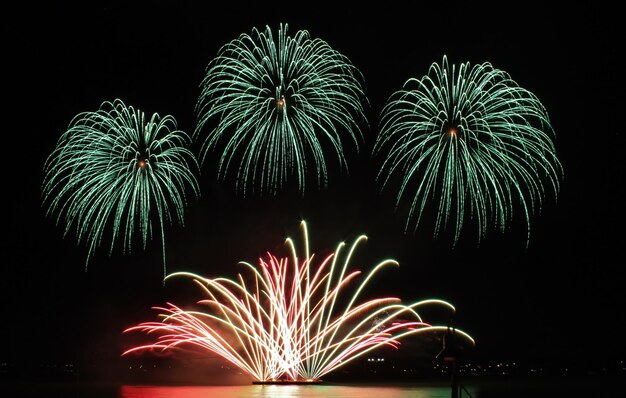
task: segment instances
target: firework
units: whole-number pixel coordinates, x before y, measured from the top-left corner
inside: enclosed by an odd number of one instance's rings
[[[302,226],[305,238],[304,251],[299,257],[293,240],[286,240],[292,256],[280,259],[268,253],[267,259],[260,259],[259,268],[244,262],[249,277],[239,274],[236,280],[223,278],[209,279],[190,273],[174,273],[167,278],[183,276],[191,278],[202,290],[206,298],[198,302],[203,310],[186,310],[172,304],[160,309],[162,321],[142,323],[126,330],[144,332],[159,336],[154,343],[132,348],[124,353],[149,350],[168,350],[176,348],[189,347],[218,355],[227,360],[257,381],[287,380],[292,381],[316,381],[326,374],[381,346],[397,347],[401,338],[420,333],[446,331],[447,327],[430,325],[422,320],[415,309],[425,305],[440,305],[453,312],[455,307],[443,300],[427,300],[404,306],[396,297],[361,300],[366,285],[380,270],[399,265],[393,260],[384,260],[366,274],[349,268],[350,260],[358,244],[367,239],[362,235],[348,248],[342,243],[314,267],[315,259],[309,252],[307,228],[303,221]],[[458,330],[458,334],[474,342],[467,334]]]
[[[320,39],[312,39],[307,31],[298,31],[293,37],[287,34],[288,25],[281,25],[276,36],[268,26],[263,32],[253,28],[252,35],[244,34],[223,46],[216,57],[207,67],[196,109],[198,120],[195,136],[203,139],[201,151],[203,161],[210,149],[220,148],[218,175],[223,178],[229,173],[236,173],[236,187],[245,194],[249,190],[276,194],[287,180],[295,177],[299,191],[304,192],[307,175],[314,171],[318,187],[327,185],[328,175],[327,157],[332,153],[342,170],[348,170],[344,149],[347,140],[357,148],[362,138],[360,126],[365,120],[363,103],[366,99],[363,92],[360,73],[347,58]],[[200,133],[207,128],[209,133]]]
[[[55,214],[57,223],[65,222],[65,236],[75,227],[79,243],[86,242],[88,247],[87,264],[95,249],[102,241],[105,231],[111,231],[110,253],[119,237],[123,242],[124,252],[129,252],[134,235],[138,233],[142,239],[144,249],[157,228],[162,240],[164,268],[165,263],[164,222],[183,221],[183,210],[187,202],[186,189],[190,188],[193,195],[198,195],[198,185],[193,172],[198,167],[195,158],[188,148],[191,138],[185,133],[177,129],[175,118],[169,115],[162,118],[156,113],[147,121],[142,111],[126,106],[120,99],[112,102],[104,102],[97,111],[78,114],[71,122],[68,129],[60,138],[55,149],[46,161],[43,195],[48,214]]]
[[[468,63],[450,65],[445,55],[441,64],[433,63],[427,75],[419,79],[409,79],[401,90],[393,94],[382,111],[379,136],[375,144],[374,153],[385,157],[377,178],[384,187],[397,177],[400,181],[396,199],[397,206],[409,200],[406,228],[417,227],[427,207],[436,206],[435,236],[449,224],[453,224],[455,245],[458,240],[465,220],[468,216],[476,221],[479,243],[490,225],[503,232],[512,219],[514,208],[519,205],[528,228],[527,245],[530,234],[530,216],[541,208],[546,192],[558,193],[562,172],[552,139],[554,135],[546,110],[536,96],[516,83],[506,72],[496,69],[488,63],[472,66]]]

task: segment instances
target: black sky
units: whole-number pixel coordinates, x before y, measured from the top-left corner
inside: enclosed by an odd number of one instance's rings
[[[207,4],[158,1],[144,7],[117,2],[96,5],[22,6],[4,16],[8,21],[2,27],[5,98],[3,117],[4,168],[1,300],[4,308],[0,331],[0,360],[16,361],[28,358],[55,361],[77,358],[87,351],[103,356],[117,356],[126,344],[120,330],[154,315],[149,308],[172,298],[195,300],[198,292],[191,287],[184,298],[179,290],[162,285],[160,247],[155,241],[145,253],[139,248],[129,256],[98,254],[85,273],[86,248],[62,237],[62,231],[41,207],[40,188],[43,177],[43,163],[72,118],[80,112],[97,109],[101,102],[118,98],[148,113],[173,114],[182,130],[190,132],[195,128],[194,106],[205,67],[223,44],[254,28],[289,23],[291,33],[304,28],[347,56],[364,74],[366,93],[372,103],[363,151],[352,156],[351,173],[332,175],[327,189],[307,191],[303,198],[288,191],[273,198],[243,198],[234,192],[232,180],[216,181],[214,165],[207,161],[199,180],[203,196],[188,206],[186,227],[172,226],[167,228],[167,260],[170,271],[189,270],[208,276],[235,276],[239,259],[254,262],[265,250],[280,251],[287,235],[299,239],[298,222],[306,218],[315,251],[330,251],[341,240],[351,241],[364,232],[370,239],[360,250],[356,265],[365,269],[390,256],[402,263],[371,286],[382,294],[397,294],[409,301],[433,296],[446,299],[458,306],[457,324],[478,339],[476,354],[487,358],[558,357],[601,358],[626,355],[624,340],[624,209],[624,91],[617,11],[591,2],[565,8],[520,2],[496,8],[465,4],[419,5],[415,2],[383,2],[370,6],[310,5],[273,2]],[[454,251],[449,240],[433,238],[431,225],[422,225],[415,234],[403,234],[403,215],[394,213],[391,195],[379,194],[369,150],[377,131],[377,117],[385,100],[409,78],[423,76],[431,63],[446,54],[452,62],[490,62],[538,96],[548,111],[557,136],[555,145],[564,169],[563,185],[557,201],[548,196],[543,212],[533,217],[530,246],[525,250],[525,226],[517,223],[504,236],[494,232],[477,248],[472,239],[464,239]]]

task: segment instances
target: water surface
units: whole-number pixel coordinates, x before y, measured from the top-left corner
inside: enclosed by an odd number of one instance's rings
[[[446,383],[431,385],[411,385],[397,384],[375,385],[350,384],[298,385],[245,385],[223,386],[170,386],[69,383],[0,383],[0,396],[10,398],[240,398],[425,398],[451,398],[451,387]],[[615,398],[626,398],[626,385],[625,380],[618,378],[609,380],[564,380],[534,381],[522,380],[476,381],[468,385],[459,398]]]
[[[229,398],[315,398],[319,397],[356,398],[370,397],[377,398],[450,398],[450,388],[440,387],[424,387],[410,386],[400,387],[316,385],[250,385],[248,386],[213,386],[209,387],[199,386],[173,387],[151,386],[121,386],[119,398],[208,398],[212,397]]]

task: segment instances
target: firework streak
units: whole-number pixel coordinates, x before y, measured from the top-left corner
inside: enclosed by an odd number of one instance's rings
[[[102,242],[105,231],[111,232],[111,253],[119,236],[123,238],[124,251],[130,250],[133,237],[137,233],[141,236],[144,248],[153,231],[153,223],[156,223],[162,242],[164,269],[165,273],[165,252],[164,223],[176,219],[182,224],[187,197],[186,189],[190,189],[193,197],[199,195],[199,188],[194,174],[198,168],[195,157],[188,148],[191,140],[187,134],[177,129],[175,119],[168,115],[162,118],[156,113],[147,121],[143,112],[127,106],[119,99],[112,102],[104,102],[96,112],[85,112],[78,115],[71,122],[69,128],[60,138],[55,149],[46,162],[43,189],[44,202],[47,206],[49,214],[56,213],[57,223],[65,220],[65,235],[75,226],[79,243],[86,240],[89,248],[86,264],[97,246]]]
[[[454,307],[446,301],[431,299],[404,306],[395,296],[359,301],[366,285],[382,269],[399,265],[393,260],[382,261],[365,275],[348,267],[354,251],[359,243],[368,239],[362,235],[348,249],[344,243],[339,244],[335,252],[325,257],[314,268],[315,259],[309,252],[306,223],[302,222],[305,239],[304,257],[298,257],[294,242],[290,239],[285,240],[291,251],[291,258],[279,259],[270,254],[256,267],[248,263],[242,263],[250,273],[246,280],[240,273],[236,281],[224,278],[208,279],[187,272],[171,274],[167,278],[190,277],[203,291],[206,298],[198,302],[205,310],[186,310],[172,304],[160,309],[162,321],[142,323],[126,330],[144,332],[159,336],[155,342],[130,349],[124,355],[139,351],[154,350],[169,350],[184,346],[219,355],[236,366],[256,381],[268,381],[282,379],[297,381],[316,381],[326,374],[381,346],[398,347],[400,338],[421,333],[447,331],[447,326],[434,326],[424,322],[416,310],[424,305],[441,305],[448,310],[454,311]],[[458,334],[473,342],[472,337],[456,329]]]
[[[223,46],[214,60],[208,65],[197,104],[198,124],[194,135],[203,141],[201,152],[203,161],[210,149],[219,149],[219,176],[223,177],[229,172],[236,173],[236,187],[245,194],[249,191],[276,194],[286,181],[295,177],[299,190],[303,194],[308,174],[313,175],[318,186],[326,186],[328,178],[327,159],[333,155],[341,168],[348,170],[344,150],[346,141],[358,148],[362,135],[359,125],[366,124],[363,103],[367,101],[363,92],[360,72],[347,58],[320,39],[312,39],[307,31],[299,31],[292,35],[287,34],[287,25],[281,24],[276,35],[269,27],[262,31],[254,29],[251,35],[245,34]]]
[[[530,216],[536,210],[540,210],[545,192],[558,193],[562,171],[552,140],[553,133],[546,110],[536,96],[513,81],[507,73],[494,68],[488,63],[472,66],[468,63],[450,65],[445,55],[441,64],[433,63],[427,75],[419,79],[409,79],[401,90],[393,94],[382,111],[379,136],[375,144],[374,153],[383,157],[382,166],[377,177],[384,187],[390,184],[394,175],[400,181],[396,199],[396,206],[408,201],[407,231],[412,225],[416,228],[427,207],[434,206],[437,210],[435,236],[451,222],[454,231],[454,243],[458,241],[467,214],[476,221],[479,242],[483,239],[488,227],[493,226],[503,233],[513,217],[513,209],[519,204],[528,228],[527,245],[530,233]]]

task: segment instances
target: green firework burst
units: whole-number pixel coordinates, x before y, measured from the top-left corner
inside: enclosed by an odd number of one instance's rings
[[[347,58],[320,39],[312,39],[307,31],[299,31],[293,36],[287,35],[287,25],[281,24],[276,37],[268,26],[263,32],[253,28],[252,35],[244,34],[223,46],[214,60],[209,64],[201,86],[201,92],[197,105],[198,125],[195,134],[198,138],[206,127],[210,131],[202,137],[202,160],[206,158],[207,152],[221,144],[218,174],[221,178],[230,173],[236,173],[236,187],[245,194],[247,190],[277,193],[288,179],[296,177],[299,191],[303,194],[309,166],[313,168],[318,187],[325,187],[328,182],[327,153],[335,155],[342,170],[348,170],[344,149],[346,139],[358,149],[362,136],[360,127],[365,121],[362,76]]]
[[[385,156],[377,178],[385,188],[396,174],[400,180],[396,201],[398,207],[405,199],[409,202],[406,229],[417,228],[426,208],[430,206],[436,207],[435,235],[452,222],[454,230],[454,244],[458,242],[467,215],[476,220],[479,243],[490,225],[503,232],[512,219],[514,210],[519,204],[530,233],[530,215],[541,208],[546,192],[558,193],[562,173],[553,142],[554,134],[545,108],[534,94],[519,86],[506,72],[494,68],[490,63],[450,65],[445,55],[441,64],[433,63],[426,76],[419,79],[409,79],[402,89],[391,96],[381,113],[380,132],[374,147],[374,154]]]
[[[195,158],[188,149],[191,139],[186,133],[177,129],[176,119],[168,115],[162,118],[156,113],[147,121],[143,112],[127,106],[119,99],[112,102],[103,102],[98,111],[80,113],[71,122],[68,129],[60,138],[55,149],[46,161],[43,195],[48,214],[54,214],[58,223],[65,222],[65,236],[75,227],[79,244],[86,241],[88,248],[87,264],[95,249],[102,243],[104,232],[111,230],[110,254],[119,238],[123,240],[124,252],[130,251],[133,236],[138,232],[141,236],[144,250],[148,239],[153,236],[156,223],[161,237],[165,270],[164,222],[176,219],[182,224],[187,197],[185,189],[190,188],[195,197],[200,193],[194,173],[198,168]]]

